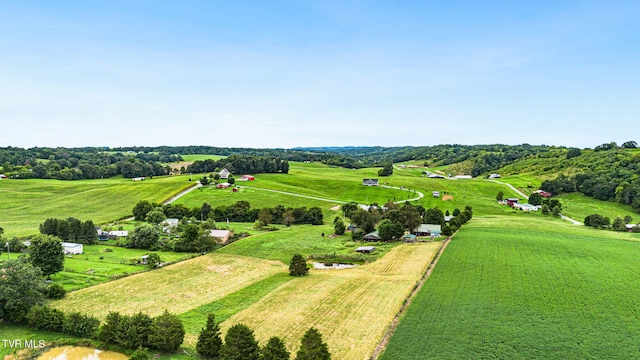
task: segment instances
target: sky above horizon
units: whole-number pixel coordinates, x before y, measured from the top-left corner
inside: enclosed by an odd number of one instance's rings
[[[640,2],[628,1],[440,1],[243,1],[34,1],[2,2],[0,19],[0,147],[208,145],[221,147],[420,146],[443,144],[539,144],[590,147],[609,142],[640,141],[637,118],[640,111]]]

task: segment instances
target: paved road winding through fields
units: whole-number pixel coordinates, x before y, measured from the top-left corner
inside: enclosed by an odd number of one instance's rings
[[[498,180],[489,179],[488,181],[508,186],[509,187],[518,194],[524,198],[528,199],[529,196],[528,196],[522,192],[512,185],[508,183],[497,181]],[[562,214],[560,214],[561,219],[568,221],[575,225],[582,225],[584,224],[576,220]]]

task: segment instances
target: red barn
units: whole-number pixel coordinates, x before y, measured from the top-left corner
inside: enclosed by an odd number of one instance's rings
[[[242,178],[246,179],[248,181],[254,181],[255,179],[255,177],[250,175],[243,175]]]
[[[542,190],[538,190],[534,192],[539,194],[544,198],[549,198],[553,195],[549,192],[547,192]]]
[[[510,198],[506,199],[507,206],[508,205],[513,207],[514,204],[518,204],[519,203],[519,199],[517,198]]]

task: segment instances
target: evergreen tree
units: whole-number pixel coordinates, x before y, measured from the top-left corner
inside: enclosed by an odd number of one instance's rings
[[[334,223],[334,231],[336,235],[343,235],[345,232],[346,228],[344,222],[340,219]]]
[[[222,346],[222,340],[220,336],[220,329],[219,324],[215,321],[215,317],[213,313],[209,313],[207,320],[206,327],[202,329],[199,335],[197,344],[196,345],[196,351],[202,356],[210,358],[217,357]]]
[[[154,318],[149,330],[148,341],[150,347],[165,351],[174,351],[178,349],[184,340],[185,332],[183,324],[179,317],[170,313],[165,309],[164,313]]]
[[[118,333],[121,328],[122,316],[117,312],[109,312],[105,319],[105,321],[100,327],[98,333],[98,340],[99,340],[105,343],[119,345],[118,338]]]
[[[496,200],[498,201],[502,201],[504,199],[504,195],[503,191],[499,191],[496,196]]]
[[[305,259],[299,254],[295,254],[292,258],[290,262],[289,271],[289,275],[292,276],[303,276],[307,274],[309,270],[306,263]]]
[[[224,360],[259,360],[260,350],[258,343],[255,338],[254,333],[249,327],[240,323],[230,327],[225,337],[225,343],[221,349],[221,358]]]
[[[276,337],[271,337],[266,344],[261,350],[260,360],[290,360],[290,354],[287,350],[284,343],[280,338]]]
[[[306,332],[301,340],[301,346],[296,355],[296,360],[330,360],[331,358],[327,345],[322,341],[322,337],[318,330],[312,327]]]

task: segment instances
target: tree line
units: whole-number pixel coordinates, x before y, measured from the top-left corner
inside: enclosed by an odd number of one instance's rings
[[[224,222],[228,221],[237,222],[254,222],[258,220],[268,224],[282,224],[286,225],[301,224],[306,224],[319,225],[323,224],[323,217],[322,210],[318,207],[312,207],[307,209],[306,207],[295,208],[278,205],[272,208],[261,208],[263,209],[251,208],[250,202],[244,201],[239,201],[231,205],[222,205],[214,208],[206,202],[200,207],[189,208],[180,204],[173,204],[161,205],[144,200],[137,203],[133,209],[133,213],[136,220],[141,221],[145,221],[149,213],[154,210],[161,211],[165,218],[173,218],[182,219],[186,217],[192,217],[198,220],[202,220],[211,219],[217,222]]]
[[[85,244],[95,244],[97,240],[97,232],[94,224],[92,220],[82,221],[72,217],[65,219],[48,218],[39,227],[40,233],[57,237],[63,240]]]
[[[277,157],[269,156],[232,155],[216,161],[212,159],[198,160],[186,168],[186,172],[195,173],[207,173],[215,171],[219,172],[223,167],[235,174],[280,173],[288,173],[289,169],[289,165],[288,161]]]

